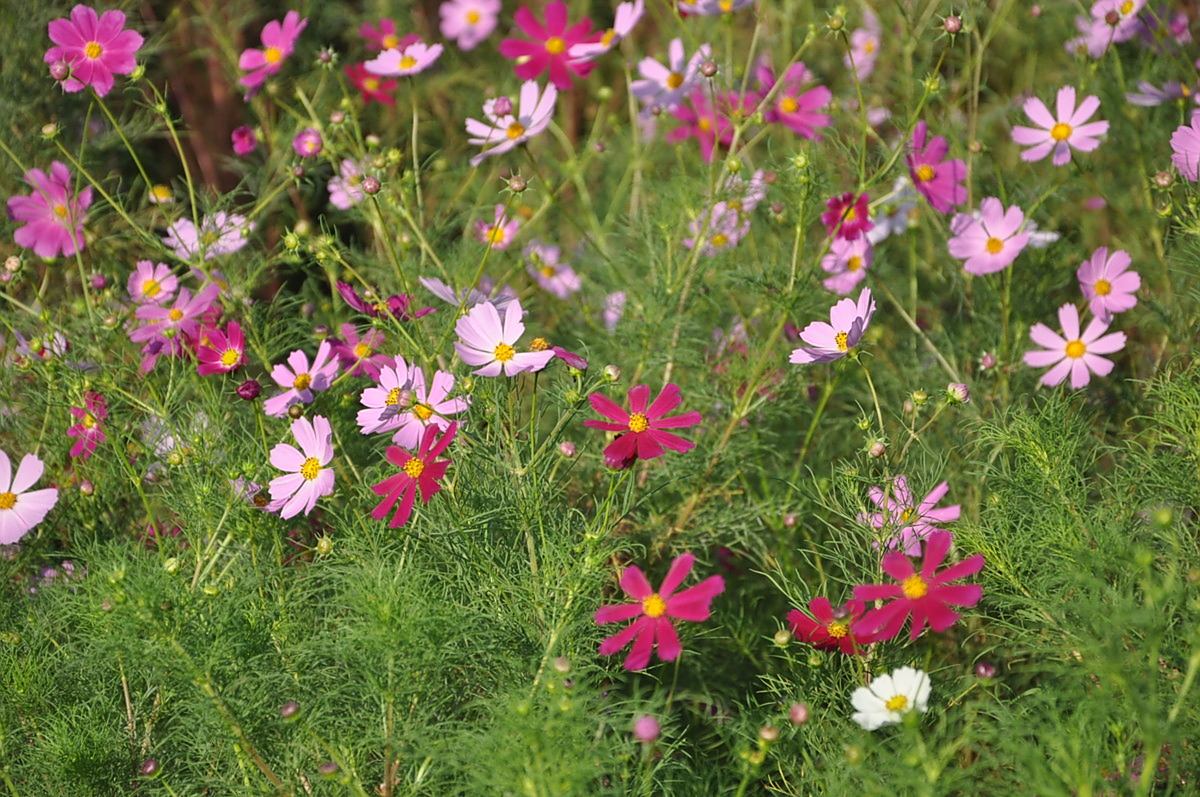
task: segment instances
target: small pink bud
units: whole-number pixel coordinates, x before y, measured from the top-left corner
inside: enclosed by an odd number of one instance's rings
[[[943,26],[946,33],[953,35],[958,34],[962,29],[962,22],[961,18],[955,15],[947,16],[943,21]]]
[[[558,448],[559,452],[562,456],[570,458],[575,456],[577,451],[576,445],[570,441],[564,441],[559,444]]]
[[[505,95],[497,98],[493,104],[493,113],[497,116],[503,116],[513,114],[513,105],[511,99]]]
[[[789,720],[795,725],[803,725],[809,720],[809,708],[805,703],[797,702],[791,705],[789,711]]]
[[[49,70],[51,75],[54,80],[61,82],[67,79],[71,73],[70,65],[64,61],[60,60],[50,64]]]
[[[635,719],[633,731],[634,737],[639,741],[645,744],[653,743],[658,737],[660,733],[660,725],[657,719],[650,715],[642,715]]]

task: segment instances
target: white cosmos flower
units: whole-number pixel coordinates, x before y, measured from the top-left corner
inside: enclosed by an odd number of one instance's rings
[[[925,713],[931,688],[928,675],[923,671],[910,667],[902,667],[874,679],[869,686],[856,689],[852,696],[852,703],[856,711],[851,718],[863,728],[872,731],[884,725],[899,723],[908,712]]]

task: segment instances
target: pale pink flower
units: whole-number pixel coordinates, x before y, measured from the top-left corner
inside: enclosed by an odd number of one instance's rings
[[[415,42],[402,51],[397,49],[388,49],[375,58],[364,63],[368,72],[380,76],[391,77],[410,76],[425,71],[439,58],[445,48],[440,44],[428,45],[422,42]]]
[[[501,0],[448,0],[439,6],[440,30],[444,37],[455,41],[460,49],[468,51],[473,49],[492,34],[496,27],[501,7]]]
[[[497,204],[494,209],[494,218],[491,224],[481,219],[475,223],[475,238],[492,249],[505,250],[512,243],[521,225],[520,221],[517,217],[509,218],[506,214],[505,205]]]
[[[642,78],[631,83],[631,91],[646,106],[659,106],[665,110],[670,110],[688,98],[704,79],[699,67],[711,57],[711,46],[703,43],[691,57],[687,57],[682,39],[676,38],[669,43],[667,65],[648,57],[644,58],[638,63],[638,71]]]
[[[1024,215],[1020,208],[1014,205],[1006,210],[998,198],[989,197],[982,200],[979,215],[955,214],[949,227],[954,235],[948,242],[949,253],[964,262],[964,270],[975,275],[985,275],[1008,268],[1029,242],[1030,233],[1023,229]]]
[[[533,240],[524,250],[528,272],[536,281],[540,287],[560,299],[566,299],[581,288],[581,279],[569,264],[561,260],[561,252],[560,247]]]
[[[339,209],[346,210],[362,201],[367,196],[362,187],[363,176],[362,165],[350,159],[343,159],[339,168],[339,175],[330,179],[327,187],[330,197],[330,203]]]
[[[489,302],[478,304],[457,321],[455,329],[460,339],[454,347],[466,365],[476,366],[475,375],[493,377],[503,375],[511,377],[525,371],[539,371],[555,356],[553,350],[521,352],[515,347],[526,330],[522,320],[523,311],[519,300],[514,300],[507,306],[503,321],[494,305]]]
[[[1170,140],[1172,151],[1172,162],[1183,177],[1191,182],[1196,182],[1200,177],[1200,111],[1196,111],[1192,115],[1190,123],[1179,127],[1174,131]]]
[[[873,248],[867,236],[860,236],[851,242],[839,237],[831,241],[829,253],[821,260],[821,268],[831,275],[823,281],[823,286],[828,290],[840,295],[848,295],[864,279],[873,261]]]
[[[886,530],[889,535],[885,545],[889,549],[901,549],[907,556],[919,556],[921,552],[921,542],[944,525],[958,520],[961,514],[961,505],[937,506],[949,491],[949,484],[943,480],[918,502],[910,489],[905,476],[899,475],[893,478],[890,488],[872,486],[869,491],[870,500],[880,511],[870,514],[863,513],[858,516],[859,522],[866,523],[879,530]]]
[[[522,84],[517,107],[513,110],[511,101],[505,103],[508,108],[498,108],[495,100],[485,103],[484,109],[487,123],[471,118],[466,119],[466,131],[469,136],[468,143],[485,148],[470,160],[471,166],[477,166],[486,158],[505,153],[542,133],[553,118],[557,96],[557,88],[552,84],[548,84],[544,91],[540,91],[537,82],[529,79]]]
[[[291,431],[300,449],[286,443],[275,444],[270,453],[270,463],[287,474],[271,480],[269,487],[273,507],[277,506],[281,517],[288,520],[301,512],[308,516],[318,499],[333,492],[335,478],[334,469],[327,467],[333,458],[332,431],[327,418],[317,415],[310,421],[306,418],[295,419],[291,425]]]
[[[596,59],[616,47],[622,40],[628,36],[644,14],[644,0],[635,0],[618,4],[615,12],[613,26],[608,29],[593,42],[582,42],[572,45],[568,50],[568,55],[573,63],[585,63]]]
[[[1072,304],[1064,304],[1058,310],[1062,336],[1040,322],[1030,327],[1030,339],[1044,349],[1027,351],[1023,359],[1026,365],[1036,368],[1052,366],[1041,378],[1040,383],[1045,386],[1055,386],[1061,383],[1070,375],[1072,388],[1079,389],[1089,384],[1092,373],[1106,377],[1112,370],[1115,364],[1103,355],[1112,354],[1124,348],[1127,339],[1123,332],[1105,334],[1109,323],[1099,317],[1093,318],[1081,335],[1078,309]]]
[[[170,301],[174,295],[178,285],[178,279],[166,264],[142,260],[137,262],[135,270],[129,277],[127,286],[130,297],[135,303],[160,305]]]
[[[338,370],[337,360],[332,357],[332,347],[330,341],[324,339],[319,346],[311,365],[305,352],[298,350],[291,352],[287,359],[287,365],[279,363],[272,368],[271,377],[284,391],[264,401],[264,410],[269,416],[282,417],[291,405],[299,403],[309,404],[314,400],[316,392],[322,392],[328,389]]]
[[[794,364],[809,364],[830,362],[845,357],[860,341],[868,326],[876,308],[870,289],[864,288],[856,300],[845,298],[836,303],[830,310],[830,322],[817,321],[809,323],[799,334],[800,338],[806,345],[793,350],[788,361]]]
[[[1136,292],[1141,286],[1140,274],[1129,269],[1131,262],[1130,254],[1120,249],[1109,255],[1107,247],[1098,247],[1090,258],[1082,263],[1076,272],[1081,290],[1088,301],[1090,310],[1096,317],[1108,320],[1114,314],[1127,311],[1137,304]]]
[[[1108,131],[1109,123],[1105,121],[1087,122],[1099,109],[1100,101],[1095,95],[1089,95],[1076,107],[1076,91],[1074,87],[1065,86],[1059,89],[1056,100],[1056,113],[1052,115],[1043,102],[1038,97],[1030,97],[1024,104],[1024,112],[1038,127],[1015,126],[1012,131],[1013,139],[1017,144],[1030,147],[1021,153],[1022,160],[1029,162],[1042,160],[1053,152],[1052,162],[1058,167],[1070,162],[1072,148],[1089,153],[1100,145],[1099,137]]]
[[[866,80],[873,72],[879,55],[881,30],[877,16],[869,8],[864,10],[864,25],[850,33],[850,44],[851,52],[844,56],[843,60],[847,69],[852,69],[856,74],[859,81]]]
[[[34,191],[28,196],[11,196],[7,201],[8,214],[12,220],[25,223],[14,231],[13,239],[19,246],[30,249],[41,258],[51,258],[59,255],[70,256],[84,249],[85,243],[83,226],[87,210],[91,204],[93,190],[90,186],[75,194],[70,172],[64,163],[52,161],[49,174],[37,168],[29,169],[23,179]]]
[[[41,478],[45,465],[35,454],[27,454],[23,456],[14,475],[10,459],[4,451],[0,449],[0,544],[7,545],[16,543],[35,526],[39,524],[58,501],[58,489],[52,488],[30,491],[31,487]]]

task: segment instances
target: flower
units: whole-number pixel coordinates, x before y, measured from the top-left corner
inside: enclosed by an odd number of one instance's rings
[[[802,138],[817,140],[821,138],[818,129],[830,125],[831,116],[818,110],[829,105],[833,93],[825,86],[814,86],[805,90],[805,86],[814,81],[813,77],[803,63],[796,63],[791,65],[780,80],[780,88],[773,96],[771,105],[765,109],[764,117],[765,122],[782,124]],[[775,75],[767,60],[763,59],[757,66],[755,73],[759,86],[760,101],[768,96],[776,84]]]
[[[25,223],[14,231],[13,238],[18,245],[34,251],[39,257],[50,258],[60,255],[70,256],[84,249],[83,225],[87,210],[92,202],[92,187],[87,187],[74,196],[71,175],[66,165],[58,161],[52,161],[49,175],[36,167],[25,172],[24,180],[34,190],[30,195],[10,197],[7,201],[8,214],[15,221]]]
[[[525,327],[522,321],[523,311],[519,300],[514,299],[506,308],[503,323],[496,307],[490,302],[484,302],[473,307],[456,322],[455,330],[459,338],[454,346],[460,358],[469,366],[479,366],[473,373],[481,376],[496,377],[502,373],[510,377],[525,371],[539,371],[555,356],[551,350],[521,352],[516,349],[517,342],[524,333]]]
[[[871,320],[876,308],[870,289],[863,288],[856,301],[848,298],[840,300],[830,309],[830,322],[817,321],[809,323],[798,335],[807,345],[792,350],[789,361],[794,364],[806,364],[830,362],[842,358],[858,344]]]
[[[1097,0],[1090,9],[1094,24],[1098,26],[1102,25],[1108,29],[1108,36],[1111,43],[1119,43],[1127,41],[1137,35],[1141,26],[1139,15],[1148,0]]]
[[[614,48],[629,35],[644,14],[644,0],[634,0],[630,2],[623,2],[618,4],[614,14],[613,26],[605,31],[596,41],[579,43],[571,46],[567,52],[573,62],[584,62],[593,61]]]
[[[172,300],[178,285],[178,280],[167,265],[146,260],[136,262],[135,271],[128,277],[127,288],[131,298],[135,303],[160,305]]]
[[[610,334],[614,331],[624,313],[624,309],[627,298],[624,291],[618,291],[607,294],[604,304],[601,315],[602,321],[606,329]]]
[[[332,344],[328,339],[320,343],[310,367],[307,355],[301,349],[288,354],[287,365],[276,363],[271,372],[271,377],[284,391],[268,399],[264,404],[266,414],[277,417],[283,416],[292,404],[301,403],[308,404],[314,400],[314,393],[327,390],[338,369],[337,361],[331,357]]]
[[[164,243],[173,249],[178,258],[188,260],[199,254],[204,261],[241,250],[248,240],[248,233],[254,229],[255,223],[238,214],[219,211],[214,214],[203,216],[198,230],[191,220],[182,218],[174,222],[168,227]]]
[[[1026,365],[1036,368],[1054,366],[1039,380],[1043,386],[1057,386],[1070,374],[1072,388],[1079,389],[1089,384],[1092,373],[1106,377],[1112,370],[1115,364],[1103,355],[1114,353],[1124,348],[1127,339],[1123,332],[1116,332],[1105,335],[1110,322],[1100,317],[1093,318],[1081,335],[1078,311],[1073,304],[1063,304],[1057,311],[1063,335],[1061,336],[1042,323],[1037,323],[1030,328],[1030,339],[1044,349],[1026,352],[1023,359]]]
[[[384,78],[368,71],[365,63],[356,63],[345,66],[344,72],[348,80],[360,93],[364,102],[368,103],[374,102],[391,106],[395,104],[395,98],[394,93],[399,85],[397,80]]]
[[[296,42],[307,25],[307,20],[301,18],[297,11],[288,11],[282,22],[273,20],[265,25],[261,32],[262,49],[248,48],[242,52],[239,58],[238,66],[244,73],[239,81],[248,91],[247,97],[253,96],[269,78],[280,72],[286,59],[292,54]]]
[[[366,376],[372,379],[377,378],[381,367],[392,362],[392,357],[378,352],[385,340],[384,332],[373,327],[360,335],[356,326],[350,323],[345,323],[339,328],[344,339],[335,339],[331,340],[333,353],[343,369],[351,376]]]
[[[414,404],[412,390],[413,374],[420,369],[415,366],[410,370],[403,356],[396,356],[388,364],[381,367],[375,379],[376,384],[363,390],[360,396],[360,402],[364,408],[358,412],[356,421],[363,435],[392,431],[401,424],[400,416]]]
[[[158,183],[151,186],[147,193],[147,199],[151,204],[158,205],[168,205],[174,203],[174,195],[170,186],[166,184]]]
[[[867,642],[856,637],[850,628],[863,614],[865,607],[859,600],[850,600],[843,606],[835,610],[826,597],[817,597],[810,600],[808,606],[810,615],[794,609],[787,614],[787,621],[794,635],[802,641],[821,649],[837,649],[848,655],[860,654]]]
[[[1099,147],[1099,137],[1107,132],[1109,125],[1107,121],[1086,122],[1099,109],[1100,101],[1095,95],[1088,95],[1076,108],[1076,91],[1074,87],[1064,86],[1057,92],[1056,115],[1051,114],[1044,103],[1038,97],[1030,97],[1024,104],[1024,112],[1038,127],[1015,126],[1012,131],[1012,138],[1017,144],[1031,147],[1020,154],[1023,161],[1032,162],[1041,160],[1053,152],[1053,164],[1059,167],[1071,161],[1071,149],[1089,152]]]
[[[350,159],[343,159],[339,168],[339,175],[330,179],[327,188],[330,195],[330,203],[339,209],[346,210],[362,201],[367,196],[362,186],[363,179],[362,172],[362,165]]]
[[[1160,88],[1147,81],[1139,81],[1136,92],[1128,92],[1125,96],[1126,101],[1134,105],[1145,107],[1153,107],[1192,96],[1196,101],[1200,103],[1200,95],[1196,95],[1190,88],[1177,81],[1167,81]]]
[[[525,248],[523,253],[527,263],[527,272],[533,277],[540,287],[560,299],[566,299],[581,288],[581,279],[569,264],[560,261],[561,251],[559,247],[532,240]]]
[[[687,58],[682,39],[676,38],[671,41],[668,47],[668,58],[666,66],[648,56],[639,62],[638,71],[642,77],[631,84],[632,93],[646,106],[657,106],[669,110],[679,104],[698,88],[703,79],[700,67],[711,55],[711,47],[707,44],[700,45],[691,57]]]
[[[377,494],[385,497],[370,513],[375,520],[382,520],[400,502],[388,526],[394,528],[404,525],[410,518],[418,491],[422,502],[427,504],[441,489],[440,482],[452,460],[438,458],[454,439],[459,425],[452,422],[443,432],[436,426],[429,426],[422,436],[419,448],[415,454],[394,445],[388,447],[385,455],[388,461],[398,468],[399,472],[373,485],[371,489]]]
[[[519,79],[529,80],[546,71],[551,82],[560,90],[568,89],[572,82],[572,73],[580,77],[586,77],[595,65],[588,61],[574,61],[569,55],[569,50],[575,45],[593,41],[591,20],[586,17],[574,25],[569,25],[567,4],[559,0],[554,0],[546,5],[544,12],[545,26],[540,23],[528,7],[523,6],[515,12],[514,21],[528,39],[506,38],[499,44],[499,51],[504,57],[514,61],[514,72]]]
[[[547,85],[544,91],[540,91],[536,81],[530,80],[522,84],[516,114],[512,112],[511,101],[507,102],[508,107],[503,114],[496,110],[498,104],[503,108],[498,99],[484,106],[487,123],[472,118],[466,119],[466,131],[469,136],[468,143],[485,148],[470,159],[471,166],[478,166],[484,159],[507,152],[542,133],[550,123],[554,113],[557,96],[557,90],[554,85]]]
[[[666,138],[671,142],[681,142],[691,138],[696,138],[700,146],[702,158],[705,163],[711,163],[716,145],[728,146],[732,142],[734,127],[728,116],[738,105],[738,96],[729,92],[716,96],[716,103],[711,101],[708,93],[701,89],[695,89],[686,103],[676,104],[671,110],[671,116],[683,123],[669,132]],[[750,97],[742,98],[743,105],[753,101]]]
[[[378,51],[393,49],[403,50],[421,40],[417,34],[407,34],[399,37],[395,21],[389,18],[381,18],[377,24],[365,23],[359,28],[359,33],[367,42],[371,49]]]
[[[754,0],[680,0],[678,6],[680,11],[690,14],[714,16],[731,13],[751,5]]]
[[[436,311],[434,307],[425,307],[413,310],[414,298],[406,294],[393,294],[384,301],[370,304],[363,300],[354,287],[348,283],[339,280],[336,285],[340,296],[352,309],[372,317],[379,317],[385,312],[389,313],[398,321],[413,321]]]
[[[310,127],[302,130],[293,138],[292,147],[295,153],[302,158],[310,158],[319,155],[323,149],[324,143],[320,132]]]
[[[113,74],[130,75],[137,66],[135,56],[145,39],[135,31],[125,29],[126,17],[122,11],[109,10],[98,16],[94,9],[77,3],[71,11],[69,19],[55,19],[48,24],[48,36],[55,45],[47,49],[43,59],[46,64],[65,63],[70,67],[70,73],[61,83],[64,90],[70,93],[78,92],[89,86],[102,98],[114,87]]]
[[[823,280],[823,287],[840,295],[848,295],[864,278],[873,261],[873,248],[867,236],[860,236],[851,242],[839,237],[831,242],[829,253],[822,258],[821,268],[832,276]]]
[[[882,562],[882,570],[896,582],[888,584],[865,584],[854,587],[854,598],[867,604],[877,600],[890,600],[880,608],[870,610],[852,626],[853,632],[862,638],[874,641],[885,641],[896,637],[911,614],[910,639],[915,640],[927,625],[937,632],[945,631],[960,617],[950,606],[974,607],[982,597],[982,588],[976,584],[955,585],[951,583],[979,572],[984,565],[984,556],[977,554],[939,571],[952,543],[952,536],[948,531],[934,530],[926,537],[923,561],[919,572],[914,569],[913,562],[903,553],[896,551],[885,553]]]
[[[458,291],[446,283],[433,277],[420,277],[419,280],[423,286],[441,300],[455,306],[471,307],[484,302],[490,302],[502,313],[508,305],[517,298],[515,291],[506,284],[497,292],[492,281],[486,277],[480,280],[477,288],[468,288]]]
[[[328,419],[319,415],[313,417],[311,422],[306,418],[298,418],[291,423],[291,433],[301,448],[285,443],[276,444],[271,450],[269,459],[272,466],[287,473],[271,480],[269,486],[273,509],[276,505],[281,517],[287,520],[303,511],[306,516],[312,511],[318,499],[332,493],[336,474],[327,466],[333,458],[332,431]]]
[[[715,204],[708,212],[693,220],[689,226],[691,237],[683,239],[683,245],[689,249],[695,247],[701,234],[705,236],[701,244],[701,254],[711,257],[725,250],[735,247],[742,238],[749,232],[750,224],[749,219],[730,207],[729,203],[722,201]]]
[[[432,425],[444,430],[450,423],[449,417],[466,411],[470,405],[469,397],[448,398],[456,381],[451,373],[439,370],[435,372],[431,386],[427,389],[424,371],[418,366],[407,367],[403,358],[398,356],[394,360],[393,366],[381,369],[378,385],[363,391],[359,399],[365,408],[358,413],[357,421],[363,434],[393,432],[392,442],[407,449],[417,448],[426,429]]]
[[[1082,291],[1094,316],[1107,320],[1114,314],[1127,311],[1137,304],[1136,291],[1142,286],[1139,273],[1129,269],[1131,258],[1127,252],[1118,250],[1109,255],[1107,247],[1098,247],[1090,258],[1082,263],[1076,273]]]
[[[601,642],[598,650],[601,655],[612,655],[632,643],[632,648],[622,664],[628,670],[642,670],[648,665],[653,648],[657,645],[659,659],[672,662],[681,654],[681,646],[672,620],[702,622],[710,617],[712,600],[725,589],[722,576],[714,575],[678,593],[674,592],[691,572],[695,559],[691,553],[684,553],[673,560],[658,590],[653,590],[640,568],[633,564],[622,571],[619,583],[624,593],[634,599],[635,603],[600,606],[593,619],[599,625],[634,619],[629,625]]]
[[[702,417],[698,411],[691,411],[678,415],[667,417],[683,400],[678,385],[667,383],[653,403],[649,403],[650,389],[648,385],[636,385],[627,392],[629,412],[599,392],[589,395],[589,403],[594,411],[606,417],[609,421],[589,419],[583,422],[586,427],[619,434],[604,450],[605,464],[614,469],[624,469],[638,459],[647,460],[662,456],[666,448],[682,453],[692,450],[695,443],[664,430],[693,427],[701,423]]]
[[[419,41],[407,46],[403,51],[396,49],[386,49],[377,58],[367,61],[364,65],[367,71],[374,75],[390,77],[409,76],[425,71],[439,58],[445,48],[440,44],[428,45]]]
[[[0,449],[0,544],[7,545],[16,543],[35,526],[39,524],[58,501],[58,489],[50,488],[33,491],[28,490],[43,474],[44,462],[34,454],[24,454],[14,476],[8,455]]]
[[[485,243],[489,249],[504,250],[510,245],[521,225],[520,221],[517,217],[509,218],[506,214],[505,205],[497,204],[494,209],[494,218],[492,223],[482,220],[475,222],[475,236],[481,243]]]
[[[957,214],[951,219],[950,229],[954,236],[947,242],[950,255],[964,261],[964,270],[975,275],[984,275],[1000,271],[1009,266],[1029,243],[1030,233],[1022,228],[1025,218],[1020,208],[1014,205],[1006,209],[998,198],[989,197],[982,200],[978,215]]]
[[[255,132],[250,126],[243,125],[234,129],[231,133],[231,142],[232,148],[235,154],[242,157],[250,154],[257,148],[258,142]]]
[[[966,176],[966,166],[963,160],[945,160],[948,149],[947,140],[942,136],[936,136],[927,141],[927,124],[920,120],[912,132],[911,151],[906,157],[912,183],[934,209],[941,213],[949,213],[956,206],[965,202],[968,196],[964,183]]]
[[[102,424],[108,415],[106,401],[101,394],[90,390],[84,392],[84,407],[70,407],[70,413],[78,422],[67,429],[67,436],[76,440],[69,452],[69,457],[85,459],[89,458],[98,446],[106,440]]]
[[[238,385],[235,390],[236,394],[242,399],[246,401],[251,401],[257,398],[261,392],[261,385],[256,379],[248,379]]]
[[[653,715],[640,715],[635,720],[633,726],[633,734],[635,739],[644,744],[649,744],[654,742],[659,737],[661,729],[659,721]]]
[[[144,374],[152,369],[161,355],[179,356],[183,353],[185,341],[191,341],[196,339],[204,316],[209,313],[220,293],[220,288],[214,283],[208,283],[194,295],[186,288],[181,288],[170,308],[152,304],[139,305],[134,316],[143,323],[128,334],[131,341],[144,344],[141,368]]]
[[[864,26],[854,30],[850,37],[850,52],[842,58],[847,69],[851,69],[855,72],[857,80],[862,81],[867,79],[874,70],[879,51],[881,30],[878,18],[868,7],[864,14]]]
[[[445,39],[453,39],[461,50],[469,51],[489,37],[496,28],[501,7],[501,0],[448,0],[439,6],[440,30]]]
[[[1170,140],[1172,151],[1172,162],[1183,177],[1191,182],[1196,182],[1200,177],[1200,110],[1193,113],[1189,124],[1178,127],[1174,132]]]
[[[203,328],[200,333],[200,343],[197,347],[197,370],[200,375],[209,375],[219,373],[230,373],[245,364],[245,340],[240,324],[231,320],[223,333],[218,327]]]
[[[870,217],[869,198],[866,194],[855,196],[851,191],[831,198],[826,203],[827,210],[820,217],[830,236],[835,236],[851,241],[872,230],[874,225]]]
[[[887,530],[890,535],[885,545],[888,549],[900,548],[908,556],[920,555],[922,541],[935,531],[940,530],[942,524],[958,520],[962,508],[958,505],[936,507],[949,491],[949,484],[944,481],[937,485],[917,504],[904,476],[896,475],[889,490],[873,486],[868,493],[871,501],[882,511],[869,515],[859,514],[859,522],[866,523],[879,530]]]
[[[856,710],[852,717],[864,730],[873,731],[882,726],[901,722],[905,714],[913,711],[925,713],[931,688],[928,676],[925,672],[909,667],[901,667],[889,673],[874,678],[868,686],[857,688],[852,695],[852,705]]]

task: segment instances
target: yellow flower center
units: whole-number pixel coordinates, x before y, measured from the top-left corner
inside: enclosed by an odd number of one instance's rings
[[[219,240],[219,234],[215,231],[209,230],[202,233],[199,238],[202,245],[206,247],[211,246]]]
[[[928,591],[928,584],[918,575],[915,574],[904,579],[901,585],[902,592],[905,598],[912,600],[916,600],[924,597]]]
[[[658,618],[665,614],[667,606],[663,598],[657,593],[653,593],[642,601],[642,608],[645,615],[652,618]]]
[[[835,335],[835,345],[839,351],[844,352],[848,350],[848,333],[844,332],[837,332]]]
[[[94,416],[89,413],[85,413],[85,415],[81,421],[81,425],[86,429],[94,428],[97,424],[97,421]]]
[[[179,322],[184,316],[184,312],[177,308],[172,308],[168,313],[169,319],[173,322]]]
[[[778,103],[779,110],[784,113],[795,113],[799,107],[798,103],[794,97],[785,97]]]
[[[895,695],[887,700],[885,703],[885,707],[888,711],[897,712],[902,712],[907,708],[909,701],[906,695]]]
[[[636,412],[631,414],[628,423],[628,427],[632,432],[637,433],[645,432],[649,427],[649,421],[645,414]]]
[[[723,233],[717,233],[711,237],[711,242],[714,247],[720,248],[728,245],[729,241],[727,236]]]
[[[409,55],[404,55],[401,59],[399,65],[401,69],[413,69],[417,64],[417,59],[416,59]]]
[[[831,638],[838,639],[845,637],[848,632],[848,628],[845,623],[837,622],[833,622],[828,625],[826,631]]]
[[[994,237],[989,237],[986,242],[985,247],[988,253],[993,255],[998,254],[1003,250],[1003,242],[1001,239]]]
[[[539,271],[543,277],[547,278],[551,278],[555,276],[557,272],[555,267],[547,264],[542,266]]]
[[[161,291],[161,284],[156,280],[152,278],[145,281],[142,286],[142,294],[148,297],[154,297]]]
[[[503,243],[505,239],[505,231],[503,227],[499,225],[497,225],[490,228],[486,236],[489,243],[493,245]]]
[[[852,205],[846,212],[844,216],[844,222],[849,223],[855,221],[857,218],[857,213],[855,208]]]
[[[363,82],[363,87],[367,90],[373,92],[379,90],[380,84],[379,80],[375,78],[366,78]]]
[[[725,13],[730,13],[733,9],[733,0],[720,0],[718,4],[721,11]]]
[[[908,507],[902,511],[899,517],[900,522],[906,525],[912,522],[915,515],[914,508]]]
[[[1120,6],[1120,12],[1123,16],[1127,16],[1132,13],[1135,4],[1134,4],[1133,0],[1127,0]]]
[[[530,350],[537,352],[545,351],[550,348],[550,343],[545,337],[535,337],[530,344]]]
[[[363,359],[371,354],[372,350],[366,343],[361,342],[354,346],[353,352],[357,359]]]
[[[608,48],[612,43],[616,36],[616,30],[609,28],[601,38],[601,44]]]
[[[863,258],[857,255],[855,255],[850,257],[847,263],[847,268],[849,272],[854,272],[862,268],[863,264]]]
[[[700,130],[704,132],[708,132],[712,128],[712,124],[711,120],[705,117],[701,117],[701,118],[697,120],[697,125]]]
[[[293,384],[294,389],[299,390],[305,390],[311,385],[312,379],[311,375],[307,373],[301,373],[296,375]]]
[[[864,50],[867,54],[871,54],[875,52],[878,45],[875,39],[869,39],[864,45]]]
[[[1110,294],[1112,290],[1112,285],[1108,280],[1100,279],[1094,283],[1093,289],[1098,296],[1106,296]]]
[[[399,44],[399,38],[394,34],[388,34],[383,38],[382,42],[385,49],[395,49]]]
[[[517,139],[525,133],[525,127],[518,122],[513,121],[507,128],[506,135],[511,141]]]
[[[69,212],[68,208],[62,204],[55,204],[53,207],[53,212],[60,218],[66,218]]]
[[[666,79],[666,84],[668,88],[673,90],[678,88],[684,83],[684,75],[677,72],[671,72]]]
[[[318,459],[312,457],[308,457],[301,466],[300,473],[305,479],[309,481],[315,480],[318,476],[321,469]]]
[[[403,467],[403,471],[411,478],[415,480],[421,476],[425,468],[425,463],[419,458],[413,457],[408,460]]]
[[[566,43],[561,37],[553,36],[546,40],[545,45],[545,50],[552,55],[558,55],[562,53],[566,50]]]
[[[98,59],[103,54],[104,50],[102,46],[97,41],[90,41],[85,45],[84,52],[85,56],[90,59]]]
[[[428,421],[433,416],[434,412],[432,408],[425,404],[418,403],[413,406],[412,411],[417,418],[422,421]]]
[[[394,406],[398,404],[403,390],[398,387],[390,390],[385,400],[385,405],[390,406]]]
[[[495,347],[494,352],[495,359],[503,363],[512,360],[516,352],[514,348],[506,343],[500,343]]]
[[[0,510],[10,510],[15,506],[16,500],[16,495],[11,492],[0,493]]]
[[[1063,141],[1069,138],[1072,133],[1072,126],[1066,123],[1060,122],[1054,125],[1050,131],[1052,139],[1056,141]]]
[[[466,20],[468,24],[473,25],[477,24],[481,20],[481,15],[476,9],[470,9],[466,15]]]
[[[240,352],[235,349],[229,348],[224,351],[220,357],[220,361],[222,365],[228,368],[231,368],[239,362],[241,356]]]
[[[169,186],[162,184],[156,184],[151,189],[151,193],[153,197],[161,202],[171,199],[173,195]]]
[[[922,164],[916,171],[916,176],[919,182],[928,182],[935,178],[935,171],[933,167],[927,164]]]
[[[1086,352],[1086,346],[1082,340],[1077,339],[1068,342],[1065,348],[1065,352],[1066,356],[1075,359],[1083,357]]]
[[[280,49],[273,47],[268,47],[263,53],[264,60],[269,64],[273,65],[278,63],[283,59],[283,54]]]

